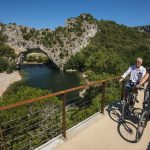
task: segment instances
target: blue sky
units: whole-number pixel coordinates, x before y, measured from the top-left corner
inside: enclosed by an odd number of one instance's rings
[[[120,24],[123,24],[129,26],[150,25],[150,0],[1,0],[0,3],[0,22],[6,23],[16,23],[19,25],[23,25],[39,29],[43,28],[47,28],[54,29],[59,26],[64,26],[65,22],[66,19],[72,17],[76,17],[82,13],[89,13],[95,18],[99,20],[103,19],[104,20],[112,20]]]

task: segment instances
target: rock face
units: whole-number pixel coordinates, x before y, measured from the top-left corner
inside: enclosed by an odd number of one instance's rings
[[[35,49],[39,49],[44,52],[57,67],[61,70],[63,70],[65,64],[72,55],[74,55],[87,45],[89,42],[90,38],[94,37],[97,32],[97,26],[96,22],[94,18],[88,14],[83,14],[75,18],[73,18],[67,19],[65,27],[58,27],[57,29],[53,31],[49,29],[44,29],[38,30],[31,28],[30,28],[23,26],[18,26],[15,24],[4,25],[0,28],[4,34],[8,36],[7,44],[11,47],[15,49],[15,51],[18,55],[23,52],[29,51]]]
[[[137,27],[138,29],[138,31],[143,32],[150,32],[150,25],[144,25],[146,26],[141,26]]]

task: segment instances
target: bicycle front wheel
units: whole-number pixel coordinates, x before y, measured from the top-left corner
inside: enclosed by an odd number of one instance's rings
[[[136,142],[139,142],[143,134],[145,128],[147,124],[147,111],[144,111],[141,116],[138,126],[136,134]]]

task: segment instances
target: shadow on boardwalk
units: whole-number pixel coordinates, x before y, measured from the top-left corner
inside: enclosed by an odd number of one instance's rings
[[[136,142],[135,138],[136,136],[137,124],[138,124],[141,112],[141,110],[142,109],[138,108],[131,109],[126,118],[124,121],[121,121],[121,114],[122,102],[119,100],[115,102],[110,105],[109,106],[107,109],[108,114],[110,118],[114,121],[118,123],[117,129],[120,136],[126,141],[131,143],[135,143]]]

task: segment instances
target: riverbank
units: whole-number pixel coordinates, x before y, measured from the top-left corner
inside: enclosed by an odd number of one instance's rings
[[[15,71],[15,72],[9,74],[5,73],[0,73],[0,96],[2,96],[2,94],[6,91],[10,84],[11,84],[17,81],[21,80],[21,74],[20,76],[19,72]]]
[[[36,65],[40,64],[44,64],[41,62],[30,62],[24,61],[23,64],[30,64],[28,65],[32,64],[30,65],[34,64],[38,64]]]

